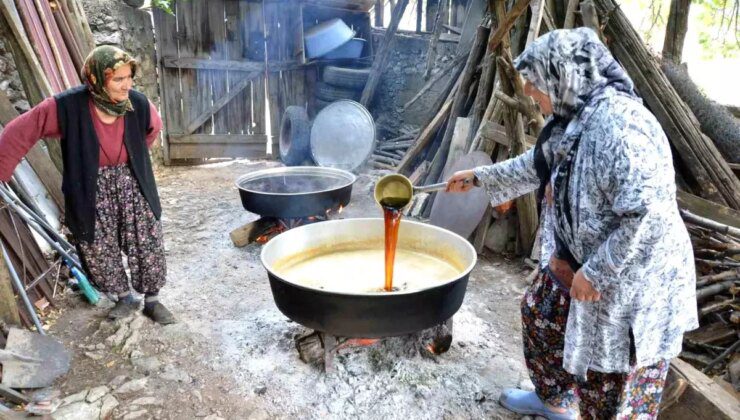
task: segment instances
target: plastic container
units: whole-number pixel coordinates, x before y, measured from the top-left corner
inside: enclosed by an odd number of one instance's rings
[[[322,56],[322,58],[331,59],[355,59],[360,58],[364,49],[366,42],[363,38],[354,38],[341,46],[333,50]]]
[[[355,32],[339,18],[334,18],[314,26],[305,31],[304,36],[306,55],[309,58],[315,58],[320,57],[340,47],[349,41],[355,36]]]

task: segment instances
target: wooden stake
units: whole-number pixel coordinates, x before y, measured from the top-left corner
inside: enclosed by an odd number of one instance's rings
[[[360,103],[367,108],[374,95],[382,74],[389,58],[393,41],[402,17],[409,0],[400,0],[393,10],[391,21],[382,41],[378,52],[374,58],[368,79],[363,90]]]
[[[0,259],[0,319],[9,325],[21,325],[21,322],[17,305],[16,299],[14,294],[9,271],[2,257]]]
[[[575,20],[576,10],[578,7],[580,0],[569,0],[567,6],[566,12],[565,19],[563,26],[564,29],[570,29],[574,28],[575,24]]]
[[[437,45],[444,25],[442,19],[446,11],[448,0],[440,0],[435,19],[434,30],[427,53],[427,58],[426,69],[423,78],[428,79],[431,74],[432,69],[436,60]]]

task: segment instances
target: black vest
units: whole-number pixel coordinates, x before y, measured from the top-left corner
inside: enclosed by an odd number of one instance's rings
[[[99,164],[100,144],[95,131],[89,106],[90,96],[85,86],[80,86],[55,95],[61,139],[62,158],[64,166],[62,188],[65,199],[65,216],[67,225],[76,239],[88,242],[94,241],[96,210],[96,193]],[[124,141],[128,156],[130,168],[140,187],[141,191],[158,220],[161,215],[161,208],[146,142],[146,134],[150,124],[150,112],[149,103],[145,95],[131,90],[129,94],[134,110],[124,115]]]

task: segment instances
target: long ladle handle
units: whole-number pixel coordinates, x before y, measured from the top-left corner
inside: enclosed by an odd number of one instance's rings
[[[440,183],[423,186],[414,186],[413,188],[415,192],[431,192],[445,190],[447,186],[447,182]],[[465,179],[464,182],[465,184],[469,184],[473,181],[469,179]]]

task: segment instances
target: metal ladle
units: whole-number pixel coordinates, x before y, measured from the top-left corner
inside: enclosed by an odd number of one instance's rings
[[[403,208],[410,203],[415,193],[424,192],[431,192],[445,190],[447,186],[447,182],[438,183],[425,186],[414,186],[406,176],[399,174],[389,174],[379,179],[375,185],[374,194],[375,201],[379,204],[385,199],[392,198],[399,208]],[[464,183],[468,184],[474,181],[466,179]]]

